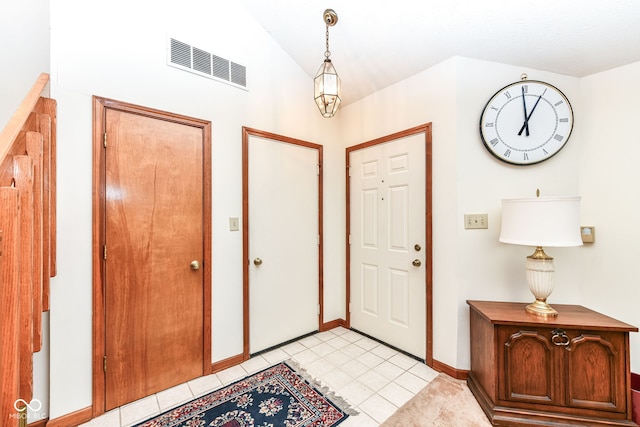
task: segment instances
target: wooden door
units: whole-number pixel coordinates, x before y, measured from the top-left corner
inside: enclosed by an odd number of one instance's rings
[[[269,134],[245,130],[245,138],[247,161],[247,241],[247,276],[249,313],[249,353],[255,353],[317,330],[319,326],[319,304],[321,235],[320,226],[320,181],[321,147],[313,144]]]
[[[205,134],[203,128],[180,122],[174,117],[152,116],[135,111],[104,109],[104,124],[106,133],[103,160],[104,206],[103,253],[105,410],[111,409],[200,376],[210,371],[210,337],[208,303],[210,273],[205,248],[209,247],[208,181],[205,154]]]
[[[425,132],[397,137],[350,151],[349,161],[350,257],[350,325],[354,328],[422,359],[426,359],[427,293],[427,270],[430,266],[430,245],[427,236],[426,159]]]

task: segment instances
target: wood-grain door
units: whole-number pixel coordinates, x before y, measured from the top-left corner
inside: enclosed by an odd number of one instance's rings
[[[245,129],[244,141],[247,160],[246,192],[247,230],[245,245],[247,260],[246,270],[249,328],[248,353],[252,354],[318,330],[320,313],[319,294],[321,267],[321,234],[320,223],[321,201],[321,146],[257,131]]]
[[[104,247],[103,251],[105,410],[111,409],[203,375],[207,370],[205,339],[205,293],[209,271],[205,267],[206,227],[205,154],[203,129],[178,122],[174,118],[154,117],[136,112],[106,109],[104,113],[106,133],[104,155]]]
[[[391,138],[350,151],[348,162],[349,170],[350,296],[350,326],[422,359],[426,359],[427,279],[431,256],[430,246],[427,236],[426,145],[424,132]]]

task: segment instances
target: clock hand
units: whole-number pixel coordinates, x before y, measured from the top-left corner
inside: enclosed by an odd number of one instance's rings
[[[526,131],[526,136],[529,136],[529,130],[528,123],[527,110],[526,103],[524,86],[521,86],[522,93],[522,97],[524,112],[524,118],[525,122],[524,123]]]
[[[523,125],[518,133],[518,135],[521,135],[525,128],[526,126],[528,130],[528,121],[535,110],[540,100],[545,93],[547,89],[545,89],[545,90],[539,97],[534,105],[534,106],[528,116],[528,118],[527,116]]]

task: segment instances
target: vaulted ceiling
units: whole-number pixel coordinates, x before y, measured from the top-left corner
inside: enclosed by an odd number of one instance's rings
[[[325,39],[324,9],[331,8],[338,13],[338,23],[329,29],[331,58],[342,81],[344,106],[454,56],[461,56],[519,66],[573,76],[582,77],[640,60],[640,0],[346,0],[239,0],[265,29],[309,76],[313,77],[324,59]]]

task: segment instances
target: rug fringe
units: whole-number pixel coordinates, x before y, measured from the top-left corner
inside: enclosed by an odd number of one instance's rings
[[[328,399],[341,410],[348,415],[353,416],[360,414],[358,413],[347,400],[335,394],[328,386],[324,385],[310,374],[307,370],[300,365],[300,363],[293,359],[288,359],[283,361],[294,370],[311,385],[323,394]]]

